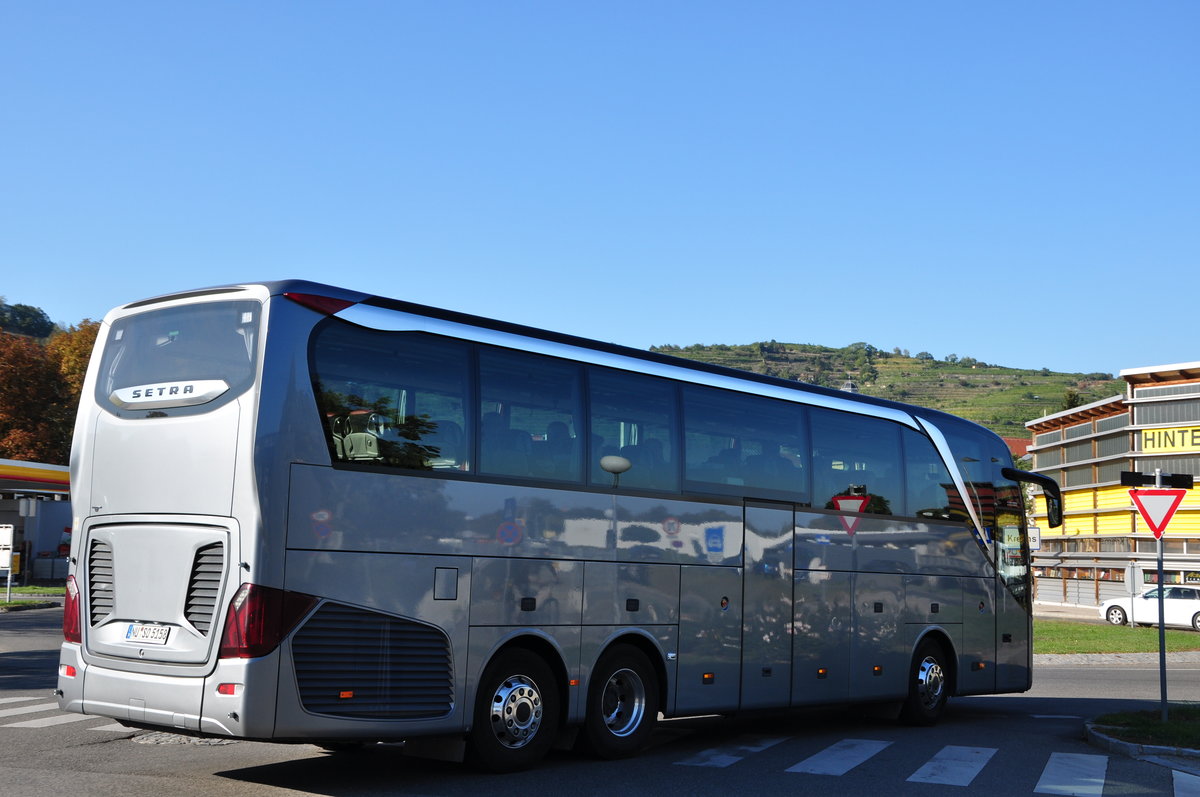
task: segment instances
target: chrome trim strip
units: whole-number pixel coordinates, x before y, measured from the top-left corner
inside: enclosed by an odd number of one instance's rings
[[[568,359],[575,361],[730,390],[891,420],[915,429],[921,428],[910,414],[899,410],[800,391],[793,391],[763,383],[751,382],[646,360],[635,359],[575,346],[367,305],[357,304],[336,313],[334,317],[367,328],[383,331],[410,331],[423,332]]]
[[[111,403],[122,409],[152,409],[194,406],[207,403],[219,397],[229,389],[228,383],[223,380],[187,380],[133,386],[113,390],[108,397]]]

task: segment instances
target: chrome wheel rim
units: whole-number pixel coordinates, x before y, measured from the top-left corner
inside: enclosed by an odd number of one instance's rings
[[[631,669],[623,668],[613,673],[604,686],[601,696],[601,712],[605,725],[610,733],[618,737],[625,737],[635,732],[640,726],[646,711],[646,693],[645,686],[637,673]]]
[[[945,679],[944,672],[938,661],[932,657],[926,657],[920,664],[917,670],[917,695],[922,706],[927,709],[932,709],[937,707],[941,700],[945,689]]]
[[[500,744],[508,749],[518,749],[524,747],[536,736],[543,719],[543,701],[536,683],[528,676],[514,675],[502,681],[491,699],[489,719],[493,733]]]

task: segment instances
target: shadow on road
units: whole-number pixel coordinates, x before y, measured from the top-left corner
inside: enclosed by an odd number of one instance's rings
[[[21,651],[0,653],[0,690],[37,690],[42,689],[51,690],[56,688],[59,653],[56,649],[49,651]]]
[[[661,723],[649,750],[622,767],[635,768],[640,761],[651,767],[696,755],[700,751],[744,744],[750,738],[784,737],[804,745],[817,745],[810,753],[846,736],[896,741],[925,737],[945,744],[948,731],[956,744],[990,747],[1028,732],[1031,722],[1038,724],[1041,733],[1074,744],[1083,742],[1083,722],[1095,713],[1147,708],[1146,701],[1122,699],[1074,699],[1009,695],[953,699],[943,721],[933,728],[909,727],[879,716],[867,706],[841,711],[805,711],[787,715],[726,718],[708,717]],[[431,761],[405,756],[399,746],[378,745],[350,753],[317,753],[301,759],[216,772],[216,776],[240,782],[286,788],[329,797],[363,797],[388,794],[470,794],[485,790],[507,793],[546,792],[548,783],[568,784],[573,795],[612,793],[612,764],[570,752],[556,751],[531,771],[500,776],[476,773],[463,764]]]

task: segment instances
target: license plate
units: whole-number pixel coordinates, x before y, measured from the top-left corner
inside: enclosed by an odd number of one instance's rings
[[[168,639],[170,626],[136,623],[130,623],[124,636],[126,641],[142,644],[165,645]]]

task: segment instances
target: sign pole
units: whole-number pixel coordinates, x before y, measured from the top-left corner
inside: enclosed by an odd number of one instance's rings
[[[1161,720],[1165,723],[1168,719],[1166,676],[1165,601],[1164,550],[1163,533],[1188,490],[1194,488],[1194,477],[1189,474],[1163,474],[1160,468],[1155,468],[1153,476],[1134,472],[1121,472],[1121,484],[1133,487],[1129,493],[1140,515],[1154,534],[1157,541],[1157,570],[1160,686],[1161,700]],[[1155,489],[1139,491],[1136,486],[1152,484]],[[1164,489],[1164,483],[1169,484],[1171,489]]]
[[[1164,724],[1168,722],[1168,708],[1166,666],[1165,609],[1164,599],[1166,587],[1164,581],[1164,551],[1163,534],[1159,533],[1157,537],[1157,582],[1159,587],[1158,594],[1159,657],[1161,720]],[[1160,468],[1156,468],[1154,472],[1155,476],[1155,487],[1162,489],[1162,473]]]

